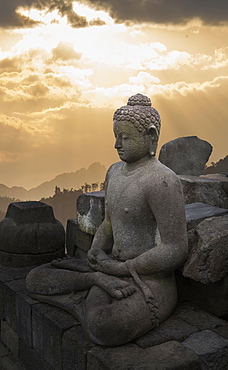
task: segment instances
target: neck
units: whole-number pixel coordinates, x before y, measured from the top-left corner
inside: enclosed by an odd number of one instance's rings
[[[137,161],[129,163],[125,162],[124,161],[123,169],[126,171],[133,171],[141,167],[147,162],[150,160],[151,160],[155,157],[151,157],[148,153],[147,155]]]

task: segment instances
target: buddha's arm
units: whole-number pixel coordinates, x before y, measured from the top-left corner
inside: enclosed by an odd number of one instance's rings
[[[100,261],[109,259],[105,252],[110,252],[113,244],[113,236],[111,223],[108,216],[107,211],[105,217],[105,218],[99,227],[94,237],[93,242],[91,248],[88,252],[88,256],[89,262],[93,264],[97,262],[98,260]]]
[[[90,263],[93,264],[97,262],[99,260],[107,259],[108,257],[105,252],[106,251],[107,252],[111,250],[113,243],[113,238],[112,227],[109,215],[106,206],[105,207],[105,216],[103,221],[96,232],[95,236],[94,237],[91,248],[88,252],[88,258]],[[111,172],[114,165],[112,165],[109,169],[106,174],[105,183],[105,200],[107,196],[107,189],[110,176],[110,172]]]
[[[149,203],[155,217],[161,238],[161,242],[156,247],[149,250],[131,261],[136,272],[141,275],[149,275],[159,273],[168,273],[176,269],[183,264],[187,256],[187,236],[185,212],[183,200],[182,189],[179,179],[171,172],[157,187],[153,187],[149,195]]]

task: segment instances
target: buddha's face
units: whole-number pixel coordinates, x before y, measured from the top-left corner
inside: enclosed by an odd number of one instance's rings
[[[149,154],[150,141],[150,137],[148,134],[139,132],[131,122],[127,121],[114,121],[114,134],[116,138],[115,147],[121,160],[122,160],[128,163],[136,162]]]

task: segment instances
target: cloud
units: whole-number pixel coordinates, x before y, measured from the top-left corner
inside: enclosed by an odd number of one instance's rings
[[[9,1],[0,1],[0,27],[11,28],[23,28],[32,27],[42,23],[42,20],[37,21],[28,16],[23,14],[23,9],[30,9],[35,8],[40,10],[44,10],[44,9],[48,12],[50,12],[57,9],[62,18],[65,16],[73,28],[83,28],[91,26],[98,26],[103,25],[106,23],[98,18],[87,21],[86,17],[78,14],[74,11],[73,6],[74,1],[72,0],[11,0]],[[57,21],[57,19],[52,22]]]
[[[24,5],[30,7],[32,6],[33,1],[29,0],[12,0],[8,1],[0,1],[0,27],[10,28],[10,27],[14,28],[15,27],[21,28],[26,27],[31,27],[35,26],[39,22],[32,20],[27,17],[22,15],[17,12],[18,7]]]
[[[109,12],[114,19],[119,22],[128,21],[138,22],[171,23],[176,23],[174,24],[182,23],[194,18],[199,18],[206,23],[215,24],[228,21],[228,4],[227,0],[181,0],[170,0],[166,1],[162,0],[145,0],[141,1],[131,0],[118,1],[114,0],[86,0],[85,3],[90,4],[96,8],[100,9],[104,9]]]
[[[81,57],[81,53],[76,53],[72,45],[72,44],[65,42],[60,42],[57,47],[52,50],[53,58],[54,60],[59,59],[63,60],[63,61],[75,59],[80,59]]]
[[[160,79],[156,77],[152,76],[147,72],[145,72],[141,71],[141,73],[140,71],[136,77],[131,77],[129,78],[129,82],[135,84],[141,84],[147,86],[152,84],[156,84],[160,83]]]

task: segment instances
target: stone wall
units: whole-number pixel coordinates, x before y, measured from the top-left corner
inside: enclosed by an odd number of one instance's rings
[[[228,326],[226,321],[192,304],[184,302],[180,303],[172,316],[157,328],[132,343],[114,348],[107,348],[94,345],[86,338],[78,322],[69,314],[55,307],[40,303],[28,297],[25,287],[25,276],[32,267],[25,268],[0,269],[0,307],[1,329],[0,364],[1,370],[42,370],[125,370],[129,369],[134,370],[142,369],[147,370],[178,370],[183,369],[192,370],[225,369],[228,365]]]
[[[0,269],[0,315],[1,325],[0,370],[73,370],[136,370],[140,369],[149,370],[209,370],[225,370],[228,366],[228,296],[228,277],[226,269],[228,266],[224,265],[222,275],[216,273],[211,275],[210,269],[213,264],[213,254],[209,254],[202,265],[203,275],[193,257],[195,252],[200,253],[202,248],[197,250],[196,246],[201,243],[195,243],[196,238],[207,239],[199,226],[208,220],[221,218],[227,219],[228,210],[201,203],[195,203],[186,206],[187,225],[189,238],[189,258],[186,265],[176,272],[179,300],[177,308],[171,317],[155,329],[131,343],[114,348],[96,346],[86,338],[78,321],[68,313],[58,308],[34,300],[29,297],[25,288],[25,278],[27,274],[34,266],[15,268],[3,265]],[[98,194],[84,194],[79,201],[81,205],[78,210],[84,215],[79,219],[68,220],[66,244],[68,254],[79,258],[85,256],[92,243],[93,236],[98,226],[93,218],[99,216],[99,220],[103,218],[104,193]],[[219,247],[225,257],[227,239],[222,230],[220,236],[223,241],[219,243]],[[182,273],[189,274],[188,266],[193,265],[193,275],[184,277]],[[213,275],[213,281],[206,283],[199,281]],[[84,229],[83,222],[87,223]],[[215,250],[217,244],[214,241]],[[206,268],[209,273],[205,274]]]

